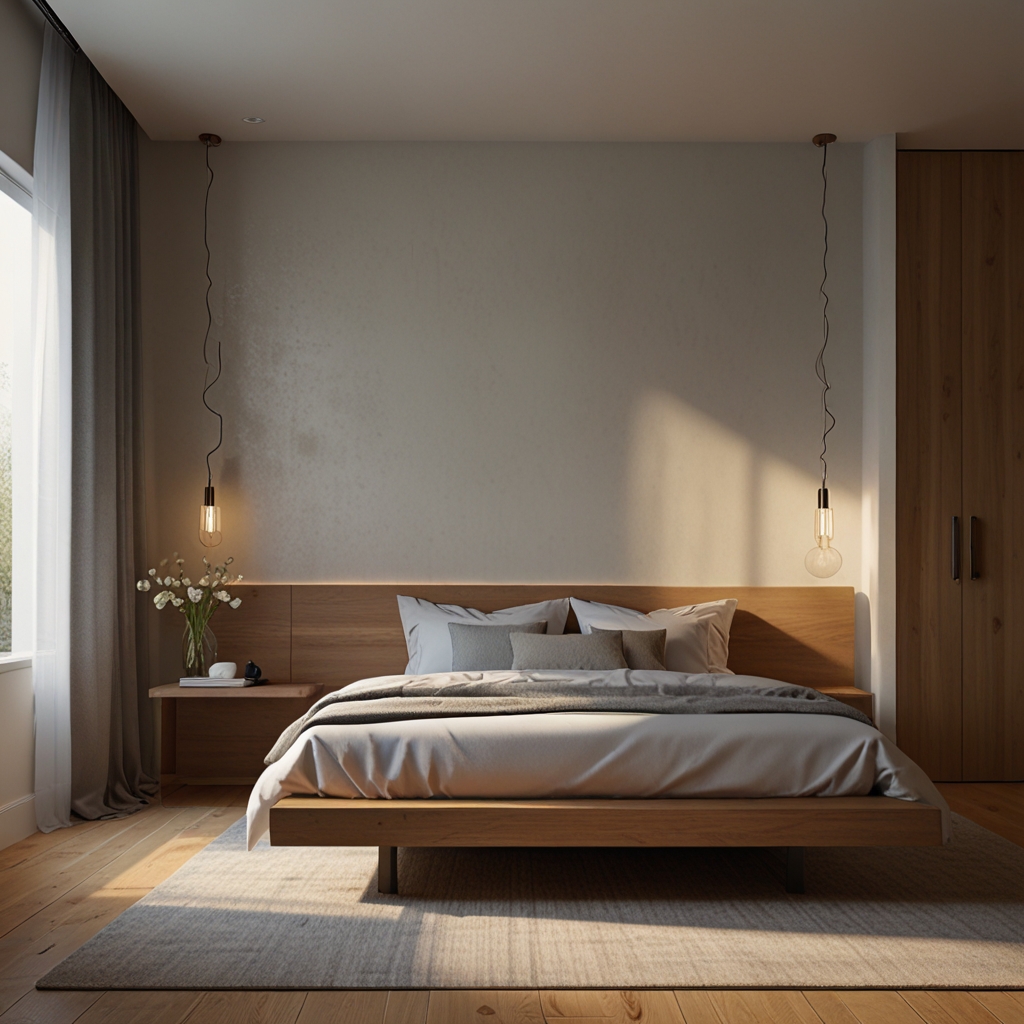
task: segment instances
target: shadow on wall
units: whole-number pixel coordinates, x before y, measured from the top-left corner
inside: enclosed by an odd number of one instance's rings
[[[671,394],[662,390],[645,392],[638,402],[632,425],[628,515],[631,576],[654,584],[684,581],[689,585],[814,585],[817,581],[804,570],[803,557],[813,545],[813,510],[819,480],[758,447],[753,442]],[[837,522],[836,546],[844,556],[844,565],[836,576],[821,582],[831,585],[858,585],[860,496],[830,483],[830,495]]]

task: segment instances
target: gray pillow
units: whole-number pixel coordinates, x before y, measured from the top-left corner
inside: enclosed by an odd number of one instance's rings
[[[452,647],[452,671],[465,671],[511,670],[513,662],[513,649],[509,638],[511,633],[541,634],[546,632],[547,626],[546,620],[525,623],[502,625],[482,625],[455,623],[448,623]]]
[[[532,635],[519,633],[510,634],[510,640],[514,655],[512,666],[513,670],[608,670],[629,668],[623,655],[621,633],[617,631],[609,631],[599,634]]]
[[[667,632],[664,628],[659,630],[621,630],[621,639],[624,657],[630,669],[645,670],[666,670],[664,662]],[[592,627],[592,634],[600,633],[617,632]]]

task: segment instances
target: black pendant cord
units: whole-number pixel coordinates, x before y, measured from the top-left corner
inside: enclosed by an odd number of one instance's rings
[[[208,475],[208,487],[212,486],[212,474],[210,458],[223,444],[223,415],[212,407],[207,399],[208,392],[219,381],[222,371],[222,361],[221,342],[218,337],[216,349],[216,373],[211,381],[209,377],[211,365],[208,355],[208,344],[212,326],[212,312],[209,298],[213,283],[210,274],[211,251],[208,242],[208,211],[209,197],[215,175],[209,161],[210,142],[205,143],[208,178],[204,207],[204,245],[206,252],[206,264],[205,271],[207,282],[205,301],[207,316],[207,323],[203,346],[203,353],[206,370],[202,395],[203,405],[218,418],[218,441],[215,447],[207,453],[206,460]]]
[[[823,342],[815,362],[815,372],[822,386],[821,398],[823,421],[822,447],[820,458],[822,469],[822,491],[827,487],[827,437],[837,423],[828,406],[828,394],[830,387],[825,364],[825,356],[829,339],[829,328],[828,309],[829,297],[825,289],[828,277],[827,263],[828,249],[828,224],[826,212],[827,182],[827,158],[828,142],[822,145],[822,180],[823,184],[821,214],[824,227],[823,274],[819,292],[823,300]]]

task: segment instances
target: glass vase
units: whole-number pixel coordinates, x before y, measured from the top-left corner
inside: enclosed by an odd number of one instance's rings
[[[217,645],[216,638],[209,626],[204,626],[200,632],[199,628],[187,622],[182,641],[182,655],[183,677],[208,677],[210,666],[217,662]]]

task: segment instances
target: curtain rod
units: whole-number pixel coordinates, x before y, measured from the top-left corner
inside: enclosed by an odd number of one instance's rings
[[[81,47],[57,15],[45,0],[31,0],[54,29],[61,37],[68,46],[76,53],[81,52]]]

